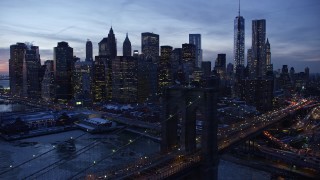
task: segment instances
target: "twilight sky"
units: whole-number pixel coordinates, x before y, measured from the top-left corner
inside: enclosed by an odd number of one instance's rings
[[[233,27],[234,19],[238,12],[238,0],[112,0],[57,0],[53,1],[35,0],[0,0],[0,74],[8,74],[9,46],[18,42],[30,42],[39,47],[42,61],[53,59],[53,49],[59,41],[67,41],[74,50],[74,54],[84,60],[85,56],[85,45],[87,38],[93,42],[94,55],[98,54],[98,42],[107,35],[112,24],[117,41],[118,55],[122,55],[122,44],[125,38],[125,33],[128,32],[133,49],[141,50],[141,32],[153,32],[160,35],[160,45],[169,45],[175,48],[180,47],[182,43],[188,43],[188,33],[202,33],[202,44],[204,61],[214,61],[218,53],[227,53],[227,62],[233,62]],[[246,50],[251,47],[251,33],[252,19],[266,19],[267,36],[271,45],[272,61],[276,70],[284,64],[294,67],[296,71],[303,71],[308,65],[311,73],[320,72],[320,0],[241,0],[241,14],[245,19],[245,41]]]

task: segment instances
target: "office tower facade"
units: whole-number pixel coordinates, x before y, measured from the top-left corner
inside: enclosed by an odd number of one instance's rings
[[[64,102],[70,100],[72,97],[72,70],[74,66],[73,52],[73,48],[70,47],[67,42],[58,42],[58,43],[57,47],[54,47],[54,64],[55,94],[56,100],[59,101]]]
[[[234,72],[236,73],[238,67],[244,67],[245,48],[245,19],[241,16],[240,15],[240,3],[239,5],[239,13],[237,17],[235,18],[234,23]]]
[[[292,88],[292,83],[291,81],[289,72],[288,67],[287,65],[283,65],[278,82],[279,88],[283,90],[284,92],[284,96],[286,97],[290,95],[291,94],[290,92]]]
[[[141,51],[144,55],[144,56],[149,58],[149,57],[153,58],[152,62],[157,62],[157,58],[159,57],[159,36],[160,35],[148,32],[146,32],[141,34]]]
[[[27,47],[26,46],[24,43],[16,43],[15,45],[11,45],[10,48],[9,70],[10,86],[10,91],[12,96],[22,96],[23,94],[23,65],[25,61],[25,55]]]
[[[92,42],[88,39],[87,38],[86,47],[86,57],[85,61],[92,62],[93,60],[93,49]]]
[[[158,68],[157,64],[152,61],[152,57],[148,56],[147,58],[144,54],[140,54],[138,57],[138,102],[141,103],[148,101],[152,101],[157,100],[158,88]]]
[[[253,68],[252,65],[253,67],[252,53],[252,49],[248,49],[247,52],[247,68],[249,72],[248,73],[249,77],[251,77],[250,72],[251,72],[251,68]]]
[[[268,37],[265,45],[266,61],[266,73],[274,72],[273,71],[273,64],[271,62],[271,49],[270,44],[268,39]]]
[[[164,89],[172,84],[172,79],[171,64],[170,66],[172,53],[173,48],[170,46],[162,46],[160,47],[161,51],[160,60],[158,64],[158,91],[161,95],[163,93]]]
[[[107,50],[108,45],[107,41],[108,43],[108,38],[104,37],[106,38],[104,38],[98,43],[99,49],[99,53],[97,54],[107,56],[108,53]]]
[[[265,18],[260,20],[253,20],[252,23],[252,59],[251,78],[265,77],[266,73],[266,55],[265,51],[266,35],[266,22]]]
[[[306,85],[308,85],[309,81],[309,69],[307,66],[305,69],[305,77]]]
[[[226,54],[218,54],[216,59],[215,64],[214,70],[219,74],[220,78],[220,79],[224,79],[225,78],[226,70]]]
[[[54,100],[55,96],[54,76],[54,61],[52,60],[46,60],[44,64],[46,68],[45,71],[43,79],[41,85],[41,96],[44,101],[50,102]]]
[[[227,68],[227,74],[228,76],[232,76],[234,69],[234,65],[232,63],[228,63]]]
[[[83,62],[79,61],[77,61],[74,66],[73,77],[74,86],[73,87],[73,97],[76,102],[76,105],[87,105],[91,100],[91,89],[92,79],[91,81],[92,73],[92,62],[88,61]]]
[[[93,78],[92,89],[93,101],[96,102],[101,102],[106,100],[107,94],[107,89],[106,84],[107,86],[106,77],[106,71],[105,66],[106,62],[110,59],[105,55],[98,55],[100,56],[95,56],[95,60],[93,66]]]
[[[190,77],[195,69],[195,64],[196,52],[196,48],[194,44],[190,44],[187,43],[183,44],[182,45],[182,64],[183,68],[184,78],[186,81],[187,82],[189,82],[190,78]]]
[[[242,79],[240,84],[239,82],[239,89],[241,93],[241,98],[246,101],[246,102],[255,106],[256,106],[257,110],[262,111],[267,111],[272,109],[273,92],[273,88],[274,84],[273,80],[267,79],[263,79],[259,78],[257,79]]]
[[[24,95],[25,97],[34,98],[39,98],[41,97],[41,93],[40,88],[41,90],[40,83],[40,72],[41,64],[40,60],[39,47],[30,45],[27,48],[25,57],[25,61],[24,65],[26,66],[24,69],[25,83],[23,83],[24,87],[22,88],[26,89],[26,94]]]
[[[182,58],[182,48],[174,48],[172,52],[170,66],[171,64],[171,71],[172,75],[171,75],[173,83],[177,83],[181,81],[178,76],[179,69],[180,71],[182,67],[181,68]]]
[[[128,33],[127,32],[126,37],[123,43],[123,56],[131,56],[132,52],[132,48],[131,43],[128,37]]]
[[[196,48],[194,44],[190,44],[186,43],[184,44],[182,44],[182,59],[183,63],[190,63],[188,62],[192,63],[193,68],[195,65],[196,52]]]
[[[189,44],[194,44],[195,46],[195,67],[201,68],[202,58],[201,40],[201,34],[189,34]]]
[[[293,79],[294,77],[295,71],[294,67],[291,67],[290,70],[290,78]]]
[[[112,97],[113,101],[119,102],[122,103],[133,103],[137,102],[137,80],[137,59],[131,56],[117,56],[112,62],[112,75],[113,79],[112,84],[112,92],[113,96]]]
[[[113,31],[112,26],[109,31],[108,37],[107,40],[107,55],[111,57],[109,58],[113,58],[112,59],[116,57],[117,55],[117,48],[115,35]]]
[[[209,61],[202,61],[201,69],[202,69],[204,77],[208,77],[211,76],[211,62]]]

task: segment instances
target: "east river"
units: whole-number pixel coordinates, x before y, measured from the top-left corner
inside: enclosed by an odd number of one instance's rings
[[[138,135],[127,132],[100,134],[93,135],[79,130],[74,130],[66,132],[19,140],[13,141],[6,141],[0,138],[0,179],[6,179],[10,180],[19,179],[68,179],[74,176],[80,172],[90,173],[91,172],[99,172],[107,170],[116,166],[126,164],[135,160],[141,157],[147,157],[160,151],[160,144],[144,137],[140,137],[132,144],[112,155],[113,150],[117,150],[127,143],[136,139]],[[253,179],[266,180],[271,178],[270,174],[265,172],[256,170],[245,166],[239,165],[226,161],[220,160],[218,178],[222,180],[234,180]],[[4,112],[17,111],[24,108],[24,105],[15,104],[0,104],[0,117]]]

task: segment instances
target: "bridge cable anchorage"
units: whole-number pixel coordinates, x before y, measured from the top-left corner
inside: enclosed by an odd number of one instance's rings
[[[79,171],[74,175],[68,178],[69,179],[73,179],[77,177],[79,175],[88,170],[94,166],[109,158],[113,156],[118,152],[125,149],[130,145],[136,142],[143,137],[148,133],[149,129],[146,129],[143,133],[134,139],[129,141],[128,143],[122,146],[117,149],[112,151],[111,153],[99,160],[95,161],[95,163],[90,165],[82,170]],[[167,121],[179,113],[181,111],[177,111],[176,113],[171,116],[170,116],[161,122],[157,125],[154,127],[160,127],[161,124]],[[199,97],[194,100],[194,101],[187,103],[186,108],[190,106],[194,103],[200,100],[201,98],[201,96],[197,96]],[[179,97],[179,98],[183,96],[186,92]],[[168,102],[165,104],[169,104],[169,102]]]

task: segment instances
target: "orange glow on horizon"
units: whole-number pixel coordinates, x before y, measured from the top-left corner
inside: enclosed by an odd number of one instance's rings
[[[0,74],[8,74],[9,69],[8,64],[8,62],[2,62],[4,61],[1,62],[0,60]]]

